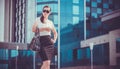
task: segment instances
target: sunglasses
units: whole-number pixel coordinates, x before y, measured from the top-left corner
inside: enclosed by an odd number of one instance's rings
[[[51,11],[47,10],[43,10],[44,14],[45,12],[48,13]]]

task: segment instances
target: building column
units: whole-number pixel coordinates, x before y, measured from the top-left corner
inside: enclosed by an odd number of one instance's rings
[[[0,0],[0,42],[4,42],[4,25],[5,19],[4,21],[5,11],[5,0]]]
[[[9,20],[10,16],[10,0],[5,0],[5,14],[4,21],[5,19],[4,26],[4,42],[9,42],[10,32],[9,34],[10,28],[10,18]]]
[[[113,31],[112,30],[109,34],[109,52],[110,56],[109,61],[110,59],[110,65],[114,65],[112,66],[117,65],[117,59],[116,58],[118,57],[118,53],[116,51],[116,39],[119,38],[120,38],[120,29],[117,30]]]
[[[5,0],[5,5],[4,9],[5,7],[4,11],[5,9],[4,14],[4,27],[3,25],[4,29],[4,42],[12,42],[13,33],[14,23],[14,17],[15,11],[14,10],[15,8],[14,4],[15,6],[14,1],[15,0]]]
[[[34,34],[32,31],[32,26],[35,21],[36,17],[37,17],[36,6],[37,2],[36,4],[36,0],[27,0],[26,3],[26,42],[29,43],[30,43],[31,40]]]

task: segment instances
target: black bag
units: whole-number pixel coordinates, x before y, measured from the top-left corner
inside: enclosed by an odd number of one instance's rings
[[[31,41],[28,47],[30,50],[36,51],[40,51],[40,44],[41,46],[40,41],[39,29],[40,28],[36,27],[36,31],[34,36]]]
[[[57,47],[54,47],[54,55],[58,55],[58,51]]]

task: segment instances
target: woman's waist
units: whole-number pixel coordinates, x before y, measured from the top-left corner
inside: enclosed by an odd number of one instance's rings
[[[39,36],[40,40],[47,40],[51,39],[51,35],[41,35]]]
[[[43,35],[45,36],[40,36],[40,41],[42,46],[54,45],[53,44],[51,41],[51,36],[49,35]]]
[[[40,39],[41,38],[51,37],[51,35],[40,35]]]
[[[51,33],[49,32],[40,32],[40,36],[44,36],[51,35]]]

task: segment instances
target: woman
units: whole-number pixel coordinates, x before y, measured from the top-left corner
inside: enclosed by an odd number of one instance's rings
[[[43,62],[41,68],[42,69],[50,69],[50,63],[52,58],[54,54],[54,44],[56,41],[57,37],[57,33],[55,28],[53,22],[48,19],[48,17],[51,13],[51,8],[48,6],[44,6],[42,11],[42,15],[36,19],[36,20],[32,28],[32,31],[35,32],[36,31],[36,27],[38,27],[40,32],[40,36],[41,50],[39,51],[40,55],[41,58]],[[51,32],[53,32],[54,38],[49,37],[51,36]]]

